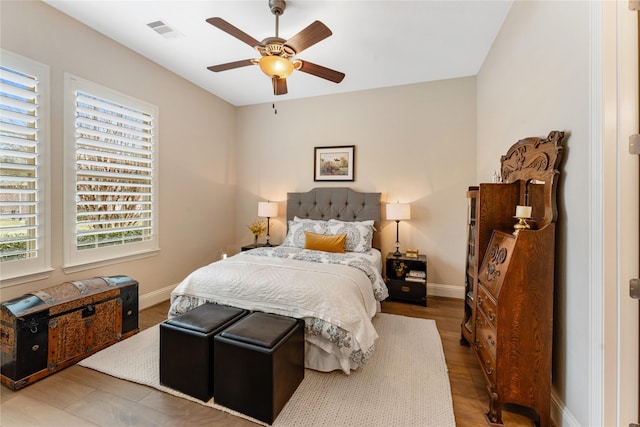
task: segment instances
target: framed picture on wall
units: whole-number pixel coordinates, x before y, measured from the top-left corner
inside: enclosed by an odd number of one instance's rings
[[[314,181],[354,181],[355,151],[355,145],[348,146],[326,146],[314,148]]]

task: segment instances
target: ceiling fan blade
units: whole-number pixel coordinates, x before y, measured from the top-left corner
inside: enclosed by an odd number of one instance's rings
[[[332,33],[330,29],[320,21],[314,21],[314,22],[298,33],[285,42],[284,45],[293,49],[298,54],[309,47],[332,35]]]
[[[282,95],[287,94],[287,87],[286,78],[282,78],[280,79],[276,77],[272,77],[273,88],[274,90],[274,95]]]
[[[207,18],[206,22],[240,40],[252,47],[261,46],[262,43],[226,21],[221,18],[217,17]]]
[[[243,60],[207,67],[210,71],[219,72],[237,68],[256,64],[253,60],[249,59],[245,59],[247,60]]]
[[[305,61],[300,61],[301,65],[298,70],[336,83],[340,83],[344,78],[345,74],[322,66]]]

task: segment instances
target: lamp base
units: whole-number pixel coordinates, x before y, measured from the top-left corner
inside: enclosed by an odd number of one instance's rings
[[[399,250],[400,245],[399,240],[399,220],[396,220],[396,234],[395,251],[393,254],[394,257],[400,257],[403,255],[402,254]]]

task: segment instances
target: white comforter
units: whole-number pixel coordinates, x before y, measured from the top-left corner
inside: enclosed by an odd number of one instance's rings
[[[363,365],[373,352],[374,343],[378,336],[371,321],[377,310],[379,301],[387,297],[387,291],[378,268],[375,254],[360,254],[356,253],[336,254],[301,249],[280,247],[276,248],[262,248],[244,252],[201,268],[192,273],[172,292],[170,316],[178,315],[208,301],[305,319],[306,341],[339,361],[339,368],[346,372]],[[307,358],[307,367],[319,370],[327,370],[322,358],[312,356]]]

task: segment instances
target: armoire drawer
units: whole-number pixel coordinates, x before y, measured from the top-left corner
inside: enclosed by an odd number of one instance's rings
[[[484,283],[481,281],[478,287],[477,306],[486,316],[486,317],[494,328],[497,324],[497,308],[493,298],[487,291],[484,287]]]
[[[478,310],[476,317],[476,343],[481,345],[489,351],[494,359],[496,355],[496,329],[488,320],[485,315],[482,311]]]
[[[474,343],[474,348],[481,367],[489,384],[491,388],[495,387],[496,383],[496,368],[495,357],[483,343],[484,341],[482,337],[476,335],[476,340]]]

